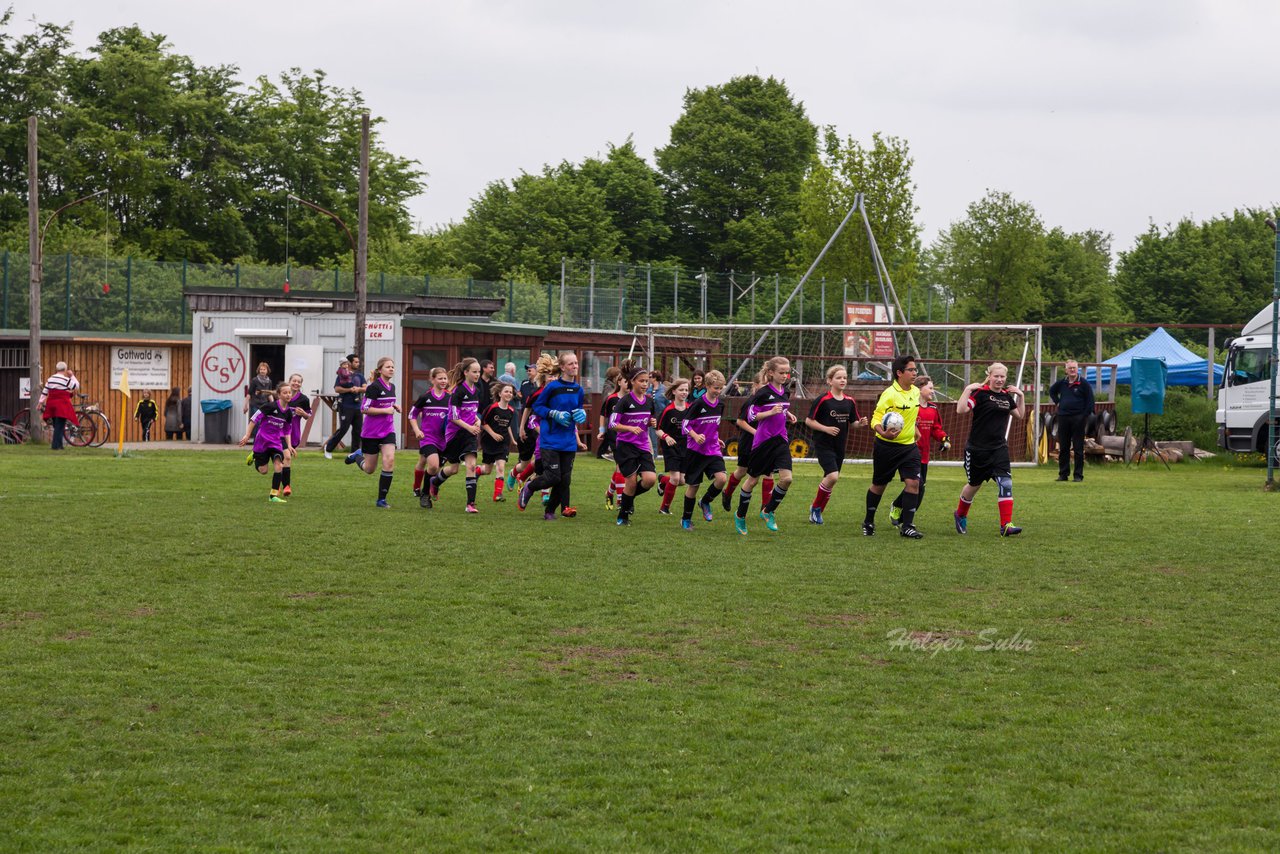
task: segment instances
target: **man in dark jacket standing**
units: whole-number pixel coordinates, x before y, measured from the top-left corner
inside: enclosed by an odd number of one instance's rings
[[[1070,470],[1070,454],[1075,454],[1074,481],[1080,483],[1083,479],[1085,430],[1089,416],[1095,412],[1095,402],[1092,387],[1080,374],[1078,363],[1071,359],[1065,363],[1066,376],[1052,385],[1049,391],[1052,401],[1058,405],[1057,416],[1057,437],[1059,452],[1059,472],[1058,481],[1067,481]]]

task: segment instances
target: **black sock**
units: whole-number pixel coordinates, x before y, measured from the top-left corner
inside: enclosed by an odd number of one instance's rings
[[[917,505],[918,495],[904,491],[901,496],[902,502],[902,508],[901,521],[904,526],[912,525]]]
[[[899,493],[897,497],[893,501],[891,506],[899,508],[899,509],[903,508],[903,496],[905,492]]]
[[[721,493],[721,489],[712,483],[705,492],[701,500],[704,503],[710,503],[716,499]]]
[[[475,503],[478,481],[478,477],[474,476],[467,476],[465,481],[467,500],[467,504],[471,505]]]
[[[682,518],[685,520],[691,520],[696,501],[696,497],[689,497],[687,494],[684,499],[684,505]]]
[[[925,491],[925,484],[922,480],[919,486],[916,498],[915,508],[917,511],[922,504]]]
[[[283,467],[281,474],[281,486],[290,486],[291,480],[291,467]]]
[[[276,494],[279,490],[281,486],[282,474],[279,472],[273,472],[271,489],[273,494]]]
[[[874,524],[875,515],[882,496],[868,489],[866,497],[866,514],[864,520],[864,524]]]
[[[764,512],[769,513],[775,512],[777,508],[786,496],[787,492],[785,488],[775,485],[771,497],[769,504],[764,508]]]
[[[390,489],[394,473],[385,471],[380,474],[378,497],[379,500],[385,500]]]
[[[642,481],[638,481],[635,490],[635,495],[633,498],[641,495],[651,490],[653,487],[648,487],[643,485]]]
[[[739,501],[736,513],[737,517],[745,520],[751,499],[751,493],[745,490],[741,490],[739,494]]]

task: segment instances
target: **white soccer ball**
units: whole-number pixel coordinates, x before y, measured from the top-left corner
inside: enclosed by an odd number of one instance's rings
[[[897,412],[891,411],[886,413],[882,421],[882,426],[888,433],[895,433],[901,430],[904,425],[904,420],[902,415]]]

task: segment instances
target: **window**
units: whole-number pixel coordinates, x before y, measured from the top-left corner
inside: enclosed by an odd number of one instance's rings
[[[448,361],[447,351],[442,349],[421,349],[415,348],[412,352],[412,373],[427,372],[434,367],[442,367],[448,370],[451,366]]]
[[[1240,349],[1233,352],[1229,369],[1229,385],[1234,386],[1242,385],[1270,379],[1270,349]]]

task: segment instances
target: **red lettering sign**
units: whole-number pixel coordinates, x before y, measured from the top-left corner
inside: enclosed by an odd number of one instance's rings
[[[242,352],[233,344],[226,342],[219,342],[210,346],[204,353],[201,359],[202,378],[206,387],[216,393],[230,393],[239,390],[243,385],[245,378],[246,360]]]

